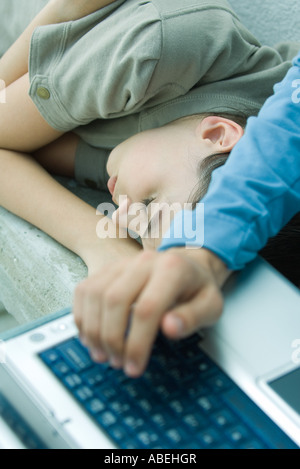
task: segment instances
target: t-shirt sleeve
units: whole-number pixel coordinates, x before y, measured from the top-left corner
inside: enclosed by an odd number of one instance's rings
[[[130,28],[130,18],[126,18],[117,10],[124,1],[115,2],[109,6],[77,21],[54,25],[43,26],[36,29],[31,39],[30,66],[30,95],[39,110],[49,124],[58,130],[67,131],[78,126],[87,124],[96,118],[107,118],[132,111],[144,96],[160,53],[151,38],[159,35],[159,23],[148,23],[146,13],[141,11],[141,19],[135,11],[136,24]]]
[[[121,117],[164,103],[183,95],[200,84],[212,83],[240,73],[247,73],[257,65],[260,53],[258,43],[242,26],[223,0],[209,3],[205,1],[157,0],[118,0],[105,8],[77,21],[39,27],[34,31],[31,42],[29,65],[30,81],[30,96],[47,122],[57,130],[66,131],[85,125],[96,119],[107,119]],[[270,53],[270,62],[275,59]]]

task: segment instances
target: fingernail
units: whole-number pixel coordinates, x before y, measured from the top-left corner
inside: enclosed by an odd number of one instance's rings
[[[125,374],[129,376],[130,377],[134,377],[138,375],[139,373],[139,369],[136,363],[132,361],[129,361],[125,363],[125,369],[124,367]]]
[[[91,348],[90,350],[90,354],[93,360],[97,362],[102,362],[100,363],[107,361],[107,357],[106,353],[99,348]]]
[[[79,340],[80,338],[80,342],[83,344],[81,345],[87,346],[88,342],[85,336],[80,335]]]
[[[181,318],[172,314],[171,313],[168,317],[169,325],[176,331],[175,333],[179,336],[183,334],[184,330],[184,326],[183,322]]]
[[[113,368],[119,369],[122,368],[122,361],[120,357],[115,356],[111,356],[109,360],[110,364]]]

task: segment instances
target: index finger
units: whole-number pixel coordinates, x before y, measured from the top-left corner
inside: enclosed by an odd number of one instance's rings
[[[187,291],[192,292],[191,285],[193,283],[194,277],[186,267],[185,263],[180,256],[169,254],[159,258],[150,278],[136,302],[132,314],[130,327],[125,346],[125,364],[124,369],[126,374],[132,377],[137,377],[141,375],[145,369],[151,353],[151,350],[161,324],[163,316],[178,302],[180,302],[182,297],[186,295]]]

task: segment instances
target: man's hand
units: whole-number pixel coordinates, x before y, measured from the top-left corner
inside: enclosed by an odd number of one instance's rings
[[[200,328],[209,326],[216,322],[222,313],[223,299],[221,288],[230,273],[224,263],[216,256],[205,249],[193,250],[178,248],[162,253],[145,251],[132,259],[106,265],[105,269],[81,283],[75,291],[74,306],[74,315],[83,343],[90,349],[92,357],[97,361],[102,362],[109,360],[114,368],[124,368],[125,373],[132,377],[139,377],[146,368],[151,352],[152,346],[159,330],[172,339],[183,338],[195,332]]]

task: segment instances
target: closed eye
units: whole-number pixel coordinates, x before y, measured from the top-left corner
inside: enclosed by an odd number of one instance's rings
[[[155,199],[155,197],[151,197],[153,198],[144,199],[142,202],[143,205],[147,208]],[[148,234],[151,230],[151,226],[152,220],[151,218],[148,222],[148,224],[147,228],[144,233],[144,236],[146,236],[146,232]]]
[[[147,208],[155,199],[155,197],[151,198],[145,199],[142,201],[142,204],[146,206]]]

